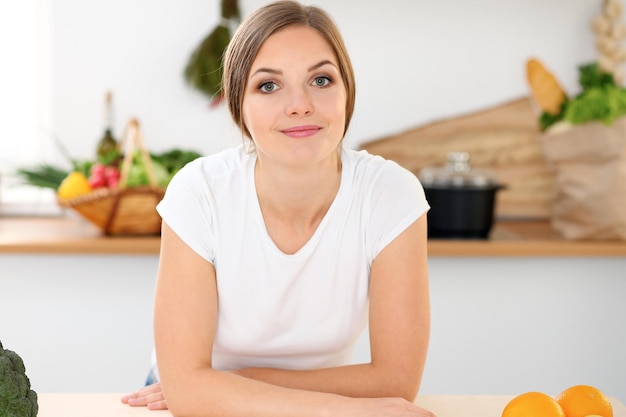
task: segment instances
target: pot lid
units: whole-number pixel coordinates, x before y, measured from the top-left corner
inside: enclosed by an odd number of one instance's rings
[[[491,171],[479,169],[473,169],[470,164],[470,156],[468,152],[449,152],[447,155],[447,163],[442,167],[426,167],[421,170],[418,176],[424,186],[482,187],[495,186],[497,182],[494,175]]]

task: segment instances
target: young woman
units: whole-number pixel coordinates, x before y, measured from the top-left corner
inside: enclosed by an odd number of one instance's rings
[[[430,317],[426,241],[426,213],[429,208],[417,178],[394,162],[341,146],[354,109],[355,85],[351,64],[340,34],[329,16],[319,8],[280,0],[259,9],[242,23],[225,53],[223,86],[230,113],[245,137],[245,145],[191,162],[173,179],[158,209],[163,219],[162,242],[155,301],[154,330],[159,382],[123,398],[128,404],[170,409],[174,416],[331,416],[336,417],[433,416],[413,403],[419,388],[428,346]],[[367,324],[370,332],[371,363],[350,364],[353,346]]]

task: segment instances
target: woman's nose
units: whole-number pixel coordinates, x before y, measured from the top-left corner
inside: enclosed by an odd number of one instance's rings
[[[294,89],[289,96],[289,100],[287,104],[286,109],[287,116],[294,117],[299,117],[308,115],[313,112],[313,104],[310,96],[305,89]]]

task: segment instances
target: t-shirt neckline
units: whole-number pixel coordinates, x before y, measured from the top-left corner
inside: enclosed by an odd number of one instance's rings
[[[273,240],[267,230],[258,199],[254,177],[254,168],[256,164],[257,157],[255,152],[252,153],[247,169],[247,179],[249,191],[251,196],[253,213],[259,228],[264,238],[278,255],[287,258],[295,259],[304,256],[312,251],[327,225],[331,221],[337,206],[342,199],[342,196],[347,185],[346,176],[348,160],[345,156],[345,150],[341,147],[340,156],[342,162],[341,171],[341,178],[339,188],[330,206],[313,234],[305,244],[293,254],[287,254],[280,249]]]

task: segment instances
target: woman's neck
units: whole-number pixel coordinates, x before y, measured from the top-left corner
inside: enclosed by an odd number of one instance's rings
[[[338,152],[335,158],[330,158],[315,166],[297,168],[274,164],[262,157],[258,158],[255,167],[255,182],[259,204],[267,232],[278,248],[286,254],[294,254],[304,246],[312,237],[331,206],[338,192],[341,181],[341,162]]]
[[[255,183],[259,202],[264,212],[270,212],[284,219],[291,219],[297,221],[311,220],[319,216],[323,217],[337,194],[341,180],[341,162],[339,152],[314,166],[298,167],[278,164],[259,155],[255,167]]]

